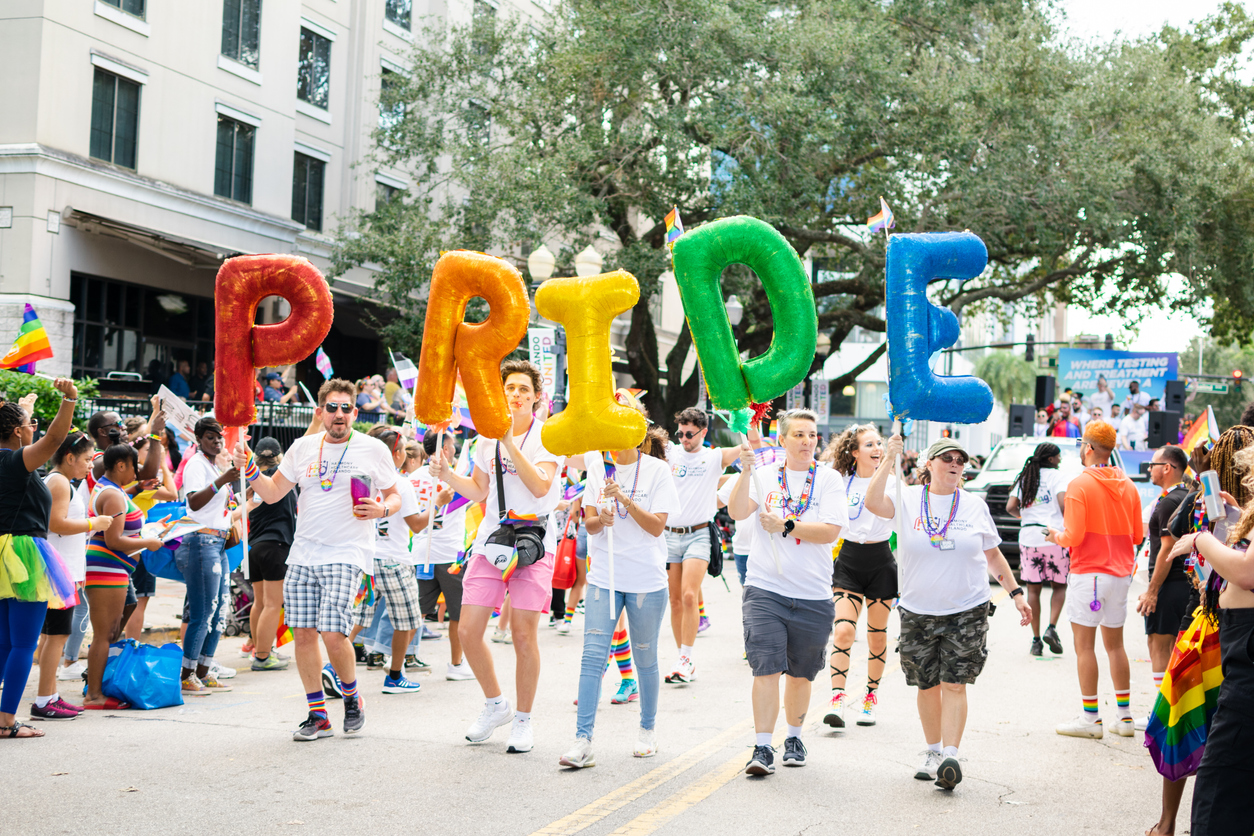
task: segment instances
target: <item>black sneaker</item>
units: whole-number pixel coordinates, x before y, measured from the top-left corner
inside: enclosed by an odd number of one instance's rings
[[[383,668],[385,659],[385,654],[376,652],[366,653],[366,666],[368,670],[379,670]]]
[[[353,647],[355,655],[355,660],[356,664],[365,664],[367,655],[363,644],[354,642]]]
[[[762,776],[773,774],[775,770],[774,763],[774,747],[767,745],[756,745],[751,759],[746,766],[745,774],[756,776]]]
[[[344,722],[344,730],[345,734],[353,734],[359,732],[364,726],[365,719],[360,697],[350,697],[345,699],[344,704],[345,709]]]
[[[297,741],[311,741],[321,738],[330,737],[334,734],[333,729],[326,715],[316,713],[311,711],[306,719],[293,734],[293,739]]]
[[[807,750],[799,737],[786,737],[784,745],[785,750],[782,760],[783,766],[800,767],[806,765]]]
[[[404,665],[404,670],[414,671],[418,673],[431,673],[431,666],[418,658],[413,654],[409,654],[405,656]]]
[[[1043,639],[1045,643],[1054,654],[1061,654],[1064,652],[1062,643],[1054,625],[1049,625],[1043,635]]]
[[[962,770],[956,757],[947,757],[941,763],[937,771],[937,778],[934,785],[947,790],[951,790],[962,781]]]
[[[1043,656],[1043,643],[1041,637],[1033,637],[1030,648],[1030,655],[1037,657]]]

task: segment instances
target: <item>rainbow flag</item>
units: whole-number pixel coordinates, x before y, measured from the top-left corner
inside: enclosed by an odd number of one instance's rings
[[[1205,440],[1209,440],[1211,444],[1215,443],[1219,438],[1218,425],[1212,406],[1208,406],[1206,413],[1198,417],[1189,429],[1181,443],[1182,448],[1186,454],[1190,454],[1196,445]]]
[[[868,218],[867,223],[869,230],[873,233],[882,230],[890,229],[895,227],[895,218],[892,211],[882,196],[880,198],[881,211],[875,215]]]
[[[276,632],[275,647],[281,647],[293,641],[294,637],[292,630],[286,623],[285,614],[285,607],[281,607],[280,612],[280,622]]]
[[[54,357],[47,334],[32,305],[26,302],[22,325],[18,335],[7,354],[0,358],[0,368],[17,370],[29,374],[34,374],[36,361]]]
[[[1203,613],[1199,607],[1190,626],[1177,640],[1146,730],[1144,742],[1158,771],[1168,780],[1177,781],[1195,772],[1202,758],[1211,720],[1214,715],[1223,678],[1218,629]]]
[[[677,205],[665,216],[666,238],[666,245],[671,248],[675,242],[684,232],[682,221],[678,212]]]
[[[334,372],[331,361],[320,345],[315,354],[315,365],[319,372],[323,375],[325,379],[329,379],[333,376]]]

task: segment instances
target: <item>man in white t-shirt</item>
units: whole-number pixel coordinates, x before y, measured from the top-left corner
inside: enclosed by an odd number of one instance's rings
[[[1120,421],[1118,428],[1118,440],[1120,449],[1131,450],[1145,450],[1148,442],[1148,415],[1146,407],[1136,402],[1131,409]]]
[[[1134,380],[1129,383],[1129,395],[1123,400],[1123,412],[1128,413],[1134,405],[1139,405],[1148,409],[1150,399],[1150,395],[1140,389],[1139,381]]]
[[[1108,384],[1104,375],[1099,375],[1097,382],[1097,390],[1088,396],[1088,400],[1090,411],[1096,408],[1102,410],[1103,414],[1108,413],[1111,405],[1114,401],[1114,394],[1109,390]]]
[[[703,411],[691,406],[676,414],[678,444],[671,443],[667,454],[679,499],[679,507],[668,516],[665,532],[668,553],[667,566],[672,629],[679,652],[678,662],[664,680],[669,683],[685,683],[695,680],[693,648],[700,624],[699,605],[702,578],[707,574],[712,545],[710,528],[716,512],[719,477],[738,456],[738,448],[709,448],[702,446],[708,432],[708,419]]]
[[[364,725],[364,714],[357,686],[355,655],[347,636],[351,626],[353,603],[365,575],[373,571],[376,533],[374,520],[389,517],[402,510],[395,467],[388,449],[381,441],[353,431],[357,388],[349,381],[330,379],[319,388],[316,415],[324,431],[302,437],[292,445],[272,478],[260,473],[245,442],[239,442],[234,451],[235,465],[243,470],[258,497],[270,504],[278,501],[294,487],[301,487],[294,541],[288,556],[284,592],[286,621],[294,632],[296,661],[309,705],[309,716],[293,735],[296,741],[309,741],[334,735],[326,710],[320,669],[322,662],[317,643],[320,634],[344,699],[346,734],[357,733]]]

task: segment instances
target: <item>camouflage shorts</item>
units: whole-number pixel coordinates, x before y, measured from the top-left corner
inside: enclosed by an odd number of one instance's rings
[[[935,687],[941,683],[972,684],[980,674],[987,658],[988,604],[982,604],[974,608],[954,614],[940,616],[916,614],[900,607],[901,633],[899,647],[901,663],[908,684],[924,689]]]

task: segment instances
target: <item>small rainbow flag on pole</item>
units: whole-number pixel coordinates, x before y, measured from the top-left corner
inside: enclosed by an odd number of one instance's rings
[[[665,217],[666,237],[666,244],[668,248],[673,247],[674,243],[685,231],[676,205]]]
[[[319,372],[323,375],[325,379],[329,379],[333,376],[334,372],[331,362],[329,358],[320,346],[315,353],[315,365]]]
[[[873,233],[882,229],[887,230],[895,227],[895,218],[892,211],[882,196],[880,198],[881,211],[875,215],[868,218],[867,223],[869,230]]]
[[[46,331],[31,304],[26,302],[22,325],[18,336],[7,353],[0,360],[0,368],[17,370],[29,374],[34,374],[36,361],[54,357]]]
[[[1212,406],[1208,406],[1206,412],[1199,416],[1191,426],[1182,441],[1181,446],[1186,454],[1190,454],[1198,444],[1204,441],[1208,441],[1212,444],[1218,440],[1218,423],[1215,417]]]
[[[275,643],[275,647],[281,647],[293,641],[294,635],[285,618],[285,608],[281,607],[280,612],[280,621],[276,632]]]

